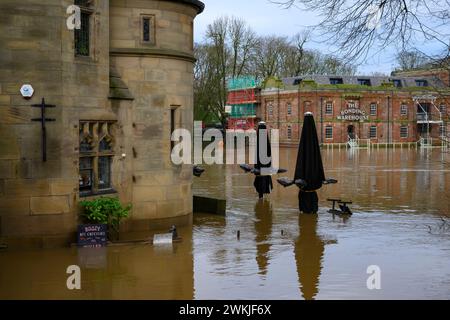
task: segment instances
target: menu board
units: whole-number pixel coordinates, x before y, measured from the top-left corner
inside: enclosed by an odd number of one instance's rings
[[[107,242],[107,224],[96,224],[94,225],[79,225],[77,235],[77,243],[79,247],[102,247],[106,246]]]

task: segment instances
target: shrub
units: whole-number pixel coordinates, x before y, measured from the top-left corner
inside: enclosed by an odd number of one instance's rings
[[[129,213],[131,209],[131,205],[124,207],[117,198],[110,198],[103,197],[88,201],[81,201],[80,204],[84,209],[83,217],[91,223],[98,224],[106,224],[110,227],[117,233],[119,232],[119,228],[121,219],[128,217]]]

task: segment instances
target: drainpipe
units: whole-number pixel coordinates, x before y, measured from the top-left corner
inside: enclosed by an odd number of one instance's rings
[[[388,124],[387,141],[389,145],[391,142],[391,135],[390,137],[391,131],[390,115],[391,109],[391,98],[388,94],[387,100],[388,106]]]
[[[298,121],[297,119],[298,124],[297,129],[298,127],[298,132],[299,142],[300,140],[300,123],[302,114],[301,113],[300,93],[300,85],[298,85],[297,92],[298,111]]]
[[[277,116],[278,130],[280,130],[280,88],[278,88],[277,91]]]
[[[323,121],[323,97],[320,97],[320,111],[321,121],[320,119],[321,125],[321,144],[323,147],[324,142],[323,135],[324,124]]]

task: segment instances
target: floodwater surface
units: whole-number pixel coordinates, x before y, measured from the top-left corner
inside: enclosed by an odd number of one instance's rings
[[[202,177],[194,179],[194,194],[227,199],[227,212],[225,217],[202,214],[194,214],[193,225],[178,229],[183,241],[169,246],[153,246],[139,245],[98,249],[76,249],[0,251],[0,299],[24,298],[29,299],[450,299],[450,154],[437,149],[429,150],[400,150],[382,149],[373,151],[323,150],[322,154],[327,177],[339,180],[339,184],[326,186],[319,191],[320,209],[317,215],[298,214],[297,187],[283,188],[274,181],[274,192],[263,200],[259,200],[252,186],[253,176],[244,173],[238,166],[218,165],[207,167]],[[330,197],[353,201],[351,208],[355,214],[346,219],[328,213]],[[81,269],[81,290],[68,290],[66,268],[71,265],[79,265]],[[280,166],[290,170],[285,176],[292,175],[296,159],[297,149],[281,149]],[[369,266],[375,266],[380,272],[380,288],[369,290],[367,283]]]

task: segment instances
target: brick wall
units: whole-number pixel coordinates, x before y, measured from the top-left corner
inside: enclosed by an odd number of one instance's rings
[[[258,112],[271,128],[280,128],[280,143],[285,144],[298,144],[301,132],[304,112],[312,112],[315,117],[319,140],[325,143],[346,143],[348,139],[348,132],[349,126],[353,126],[355,135],[361,139],[370,139],[371,143],[402,142],[414,142],[419,140],[416,115],[417,107],[413,100],[413,96],[430,93],[399,91],[370,91],[348,92],[341,90],[325,90],[309,91],[304,89],[296,90],[282,90],[263,91],[261,95],[261,106]],[[341,112],[349,108],[352,102],[358,110],[362,111],[368,117],[363,121],[350,121],[337,119]],[[436,94],[437,98],[435,103],[438,108],[441,104],[450,106],[450,95]],[[326,126],[333,127],[333,138],[326,138]],[[408,127],[408,137],[400,137],[401,127]],[[431,134],[438,137],[438,124],[433,124]],[[444,122],[449,120],[449,108],[447,107],[443,116]],[[376,137],[370,138],[370,129],[373,125],[376,129]],[[406,115],[401,112],[402,104],[406,106]],[[374,114],[371,113],[371,105],[375,105]],[[437,110],[432,108],[431,113],[437,115]],[[327,104],[332,106],[327,109]],[[287,132],[291,132],[290,137]]]

